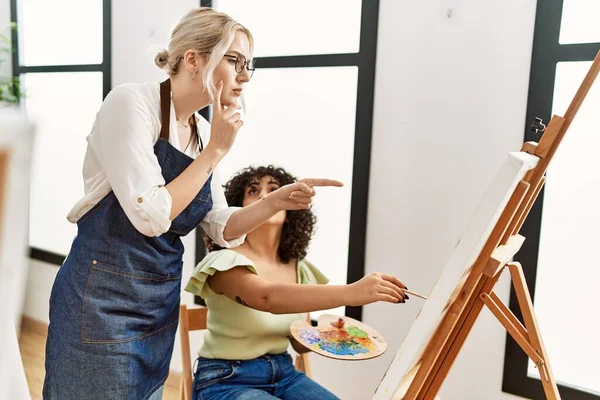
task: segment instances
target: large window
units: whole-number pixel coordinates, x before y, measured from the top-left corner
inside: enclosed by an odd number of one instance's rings
[[[316,233],[311,243],[307,257],[330,278],[332,285],[356,281],[364,275],[367,200],[368,196],[377,27],[378,1],[344,0],[323,0],[315,7],[302,1],[259,0],[250,2],[246,0],[216,0],[200,2],[234,17],[254,33],[257,70],[246,90],[244,126],[230,152],[220,165],[221,180],[225,182],[237,171],[249,165],[273,164],[284,168],[297,177],[328,177],[345,182],[344,188],[319,188],[314,209],[318,219]],[[330,311],[360,319],[362,309],[357,307]],[[199,235],[197,248],[203,249]],[[196,257],[204,256],[201,250]]]
[[[11,0],[11,20],[17,24],[17,30],[13,35],[13,75],[21,79],[25,94],[23,105],[35,123],[37,128],[33,159],[31,182],[30,244],[32,257],[55,264],[60,265],[69,250],[71,242],[76,233],[76,227],[65,219],[68,212],[84,192],[81,171],[86,145],[86,137],[91,129],[97,110],[110,89],[110,20],[111,0],[57,0],[53,1],[33,0]]]
[[[597,283],[600,279],[600,266],[595,251],[599,237],[597,227],[600,223],[600,213],[597,206],[600,202],[599,176],[600,164],[596,149],[600,148],[600,138],[595,120],[600,106],[600,82],[595,83],[569,129],[547,172],[547,182],[521,232],[527,239],[516,259],[523,265],[553,372],[563,400],[600,400],[600,368],[596,360],[600,354],[600,326],[596,304]],[[548,122],[553,114],[563,116],[600,46],[600,3],[596,0],[538,0],[534,40],[527,117],[527,122],[538,116]],[[503,391],[534,399],[544,399],[538,370],[514,342],[509,335],[507,339]],[[520,317],[515,296],[513,291],[510,303],[511,309]],[[528,133],[524,140],[540,140],[535,135]]]

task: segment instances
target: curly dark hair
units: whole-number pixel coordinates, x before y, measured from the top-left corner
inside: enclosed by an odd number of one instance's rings
[[[287,263],[293,259],[303,259],[307,254],[306,250],[313,235],[313,228],[316,223],[316,217],[309,208],[302,210],[297,210],[287,211],[286,219],[282,229],[282,234],[278,250],[278,256],[283,263]],[[282,168],[269,165],[268,166],[250,167],[243,169],[233,176],[231,180],[224,185],[225,196],[229,206],[242,206],[246,189],[252,183],[266,176],[272,177],[281,186],[293,183],[298,180]],[[208,249],[211,251],[222,249],[207,236],[205,240]]]

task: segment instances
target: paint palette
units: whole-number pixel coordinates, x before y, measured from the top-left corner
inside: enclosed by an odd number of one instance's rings
[[[378,357],[386,351],[387,345],[384,337],[370,327],[357,320],[347,317],[342,317],[326,314],[319,317],[317,327],[313,327],[306,320],[298,320],[293,322],[290,328],[292,336],[299,342],[314,352],[326,357],[343,360],[363,360]]]

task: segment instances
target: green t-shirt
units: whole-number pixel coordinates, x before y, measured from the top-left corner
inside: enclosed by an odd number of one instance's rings
[[[207,330],[204,336],[204,343],[199,352],[200,357],[234,360],[247,360],[256,358],[266,354],[278,354],[287,350],[289,343],[289,331],[292,321],[306,318],[306,314],[273,314],[253,309],[242,305],[225,296],[215,293],[206,282],[207,278],[218,271],[225,271],[237,266],[245,266],[250,271],[259,275],[252,261],[243,255],[233,250],[224,249],[218,251],[210,252],[195,268],[185,290],[203,298],[209,310],[207,318]],[[305,259],[297,262],[297,282],[303,284],[325,284],[329,281],[317,268]]]

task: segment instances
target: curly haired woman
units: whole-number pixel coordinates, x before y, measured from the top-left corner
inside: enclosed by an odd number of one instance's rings
[[[304,318],[305,313],[345,306],[358,306],[380,301],[403,304],[408,297],[403,290],[406,286],[395,277],[385,274],[373,273],[352,284],[346,285],[325,285],[329,280],[305,258],[316,219],[311,210],[281,211],[249,233],[244,243],[237,248],[223,249],[210,240],[207,245],[211,251],[195,269],[185,290],[204,298],[209,309],[206,334],[197,362],[193,392],[193,399],[230,400],[299,399],[338,399],[335,395],[295,369],[291,357],[286,351],[291,340],[295,350],[302,352],[308,350],[290,337],[289,330],[292,321]],[[244,207],[261,200],[281,186],[296,182],[295,178],[281,168],[264,166],[242,170],[225,185],[225,194],[229,205]]]

